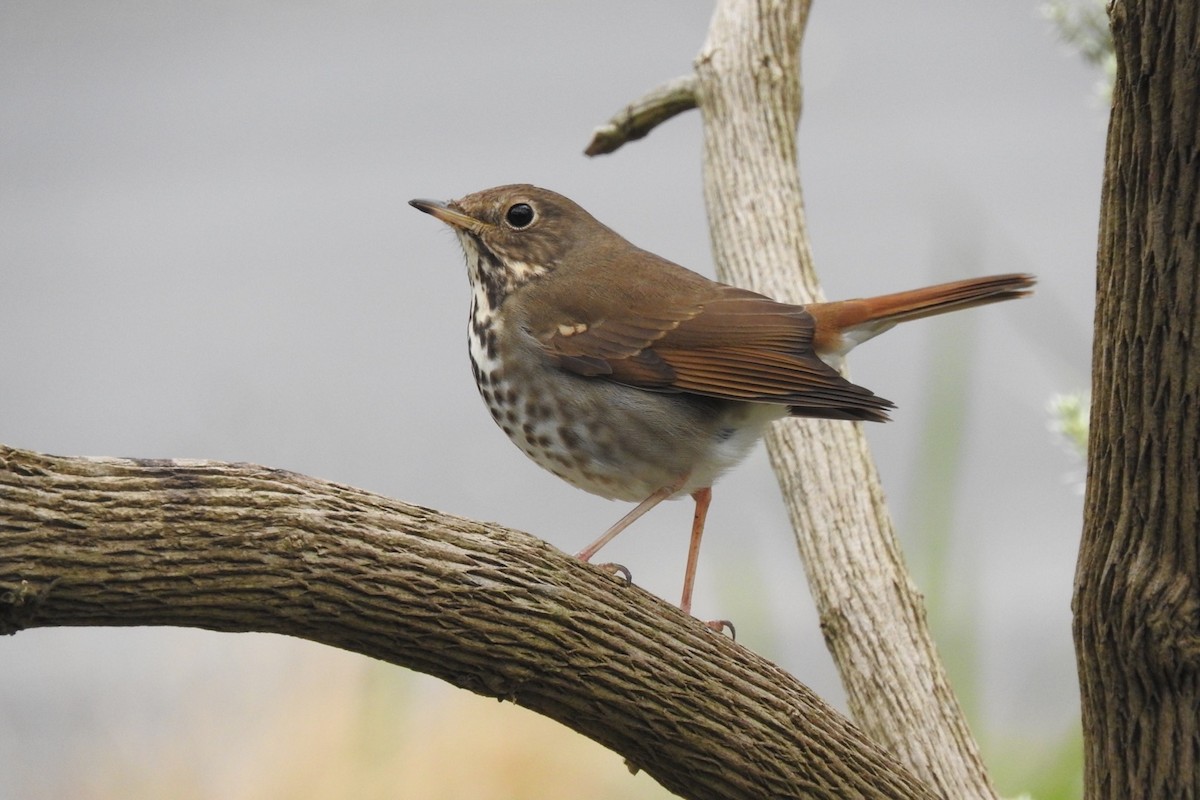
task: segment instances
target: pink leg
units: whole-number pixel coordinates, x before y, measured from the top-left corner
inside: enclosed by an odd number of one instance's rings
[[[701,542],[705,521],[712,495],[711,487],[706,487],[695,492],[691,495],[695,502],[695,510],[684,580],[683,594],[680,604],[681,610],[690,615],[694,582]]]
[[[605,545],[630,525],[662,501],[669,498],[679,490],[686,479],[686,475],[674,484],[661,488],[653,493],[611,527],[595,541],[576,555],[581,560],[587,562]]]

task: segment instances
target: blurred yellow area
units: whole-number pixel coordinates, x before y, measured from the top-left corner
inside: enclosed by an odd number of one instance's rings
[[[287,677],[253,696],[221,679],[189,681],[178,716],[157,733],[142,737],[117,729],[81,763],[72,796],[91,798],[169,797],[184,800],[216,797],[234,800],[358,798],[364,800],[419,798],[426,800],[515,800],[519,798],[625,798],[643,800],[674,797],[645,774],[631,775],[621,757],[553,721],[522,708],[469,693],[432,678],[355,655],[292,640],[266,637],[290,652],[291,669],[279,671]]]

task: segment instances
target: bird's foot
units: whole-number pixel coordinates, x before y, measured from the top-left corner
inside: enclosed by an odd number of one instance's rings
[[[632,576],[630,571],[623,565],[616,563],[604,563],[594,565],[598,568],[617,576],[623,577],[626,584],[632,585]]]
[[[721,620],[713,620],[705,621],[703,625],[717,633],[724,633],[727,628],[731,640],[736,641],[736,629],[730,620],[719,619]]]

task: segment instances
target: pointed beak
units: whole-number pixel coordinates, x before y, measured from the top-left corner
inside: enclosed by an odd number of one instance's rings
[[[422,199],[409,200],[411,206],[434,217],[447,224],[478,234],[485,228],[486,224],[453,208],[449,204],[438,201]]]

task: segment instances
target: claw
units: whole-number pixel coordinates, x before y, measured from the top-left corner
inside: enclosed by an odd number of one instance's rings
[[[725,630],[728,629],[731,640],[736,641],[736,630],[731,620],[712,620],[704,622],[705,626],[717,633],[724,633]]]
[[[622,576],[625,580],[626,584],[632,585],[632,576],[630,571],[623,565],[616,563],[603,563],[595,566],[601,569],[611,573],[615,576]]]

